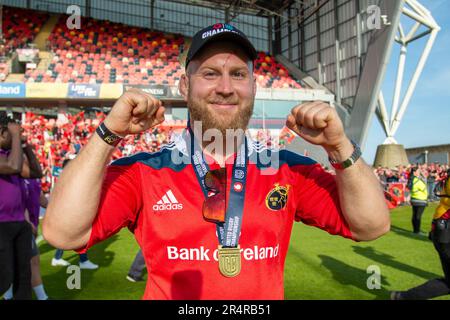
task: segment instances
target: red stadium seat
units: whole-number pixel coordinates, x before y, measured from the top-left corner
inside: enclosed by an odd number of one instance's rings
[[[18,48],[26,47],[34,38],[39,31],[41,27],[50,16],[46,13],[25,9],[3,6],[2,13],[2,31],[4,43],[0,48],[0,57],[7,57]],[[6,65],[0,65],[0,81],[5,80],[9,70]]]
[[[174,85],[179,80],[183,70],[178,60],[180,51],[184,44],[184,37],[176,34],[165,34],[161,32],[153,32],[148,29],[128,26],[118,23],[82,17],[83,30],[68,30],[66,25],[67,15],[62,15],[48,38],[51,49],[55,55],[48,69],[49,73],[26,71],[26,81],[43,82],[52,82],[56,80],[64,82],[72,81],[78,83],[85,81],[89,83],[118,83],[127,82],[135,84],[167,84]],[[48,14],[32,10],[4,7],[3,32],[8,44],[6,51],[30,42],[35,36],[48,18]],[[290,76],[288,70],[271,56],[263,52],[259,52],[255,64],[255,73],[257,77],[257,85],[261,87],[286,88],[301,88],[300,84]],[[0,79],[5,73],[5,69],[0,67]]]

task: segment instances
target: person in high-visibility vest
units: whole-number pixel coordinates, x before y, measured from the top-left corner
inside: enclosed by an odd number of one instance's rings
[[[441,199],[433,217],[432,228],[430,234],[430,238],[433,242],[435,248],[439,255],[444,274],[443,278],[432,279],[421,285],[405,291],[395,291],[391,292],[391,300],[418,300],[429,299],[440,296],[450,294],[450,170],[448,170],[443,194],[437,195]]]
[[[424,210],[427,205],[428,193],[427,188],[427,184],[426,179],[422,173],[422,171],[419,166],[418,168],[413,168],[411,171],[409,186],[411,193],[411,202],[413,214],[412,219],[413,232],[416,234],[420,234],[421,218],[423,214]]]

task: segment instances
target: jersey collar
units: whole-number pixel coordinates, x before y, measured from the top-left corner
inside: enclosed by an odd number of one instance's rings
[[[182,133],[174,135],[174,136],[173,140],[177,149],[184,155],[188,157],[190,157],[190,137],[187,129],[185,129]],[[250,132],[249,134],[248,129],[245,133],[247,140],[247,151],[249,156],[251,155],[253,151],[256,151],[258,143],[254,141],[251,137]],[[208,157],[210,156],[206,155],[204,156]],[[236,155],[234,154],[229,157]]]

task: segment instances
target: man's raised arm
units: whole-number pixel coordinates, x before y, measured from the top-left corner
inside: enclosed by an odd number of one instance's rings
[[[366,241],[375,239],[388,232],[390,228],[390,214],[384,199],[384,195],[378,180],[370,167],[360,158],[352,165],[344,169],[336,169],[336,181],[338,189],[340,208],[355,240]],[[350,140],[346,137],[343,126],[335,109],[330,107],[327,103],[317,101],[305,103],[293,109],[287,120],[286,125],[307,141],[313,144],[322,146],[327,152],[331,159],[341,163],[350,158],[353,152],[354,148]]]
[[[95,133],[77,157],[68,164],[63,171],[52,193],[43,222],[43,234],[47,241],[57,248],[66,249],[77,249],[83,247],[89,240],[92,224],[96,216],[100,199],[102,186],[107,165],[110,161],[115,147],[104,141],[99,134]],[[164,121],[164,110],[160,101],[141,91],[132,89],[123,94],[115,104],[104,122],[105,127],[114,134],[123,137],[129,134],[134,134],[142,132]]]

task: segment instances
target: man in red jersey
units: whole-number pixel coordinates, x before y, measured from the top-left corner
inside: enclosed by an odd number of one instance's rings
[[[109,163],[116,144],[126,135],[140,133],[164,121],[164,108],[159,100],[141,91],[129,90],[120,97],[105,120],[76,159],[69,164],[56,185],[43,224],[44,237],[57,248],[84,250],[127,227],[132,231],[143,252],[148,270],[148,279],[144,299],[284,299],[284,264],[294,220],[361,242],[376,239],[388,231],[390,226],[389,213],[377,179],[361,158],[359,147],[348,139],[336,111],[321,101],[305,103],[295,107],[287,118],[287,125],[306,141],[324,147],[336,169],[336,177],[327,173],[312,159],[284,150],[267,150],[243,134],[252,113],[256,89],[253,64],[256,54],[254,47],[241,31],[227,24],[216,24],[198,32],[194,37],[186,58],[186,74],[181,77],[179,89],[187,103],[190,115],[189,128],[157,153],[141,153]]]

